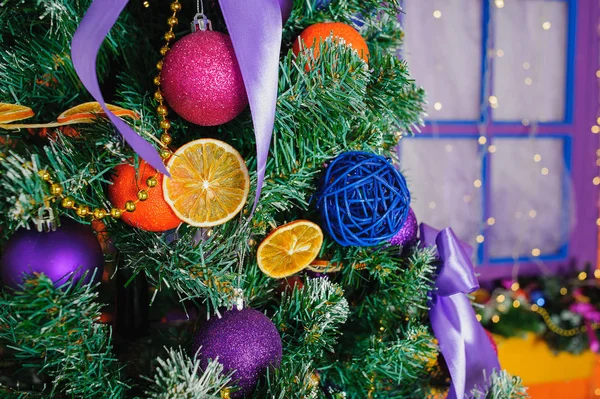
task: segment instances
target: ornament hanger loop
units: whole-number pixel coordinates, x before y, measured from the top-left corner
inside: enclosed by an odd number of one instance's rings
[[[204,13],[204,5],[202,0],[197,0],[197,12],[194,17],[191,23],[191,27],[192,33],[199,31],[203,31],[210,30],[212,31],[212,24],[211,22]]]
[[[45,207],[40,208],[38,212],[38,217],[35,221],[38,232],[45,232],[56,231],[58,224],[58,218],[55,217],[54,212],[52,208],[48,206],[43,206]]]

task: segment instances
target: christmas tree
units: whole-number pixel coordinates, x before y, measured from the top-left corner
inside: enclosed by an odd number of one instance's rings
[[[404,38],[397,17],[402,11],[399,1],[352,0],[210,1],[127,1],[7,0],[0,4],[0,127],[2,131],[0,156],[2,275],[0,302],[0,389],[2,398],[229,398],[420,398],[445,396],[504,399],[527,397],[518,378],[501,371],[465,294],[477,288],[467,251],[450,230],[434,231],[423,226],[419,241],[407,183],[398,168],[395,149],[399,138],[413,134],[422,123],[425,94],[411,79],[406,64],[396,56]],[[458,282],[451,276],[463,267],[469,279]],[[452,331],[453,320],[469,329]]]

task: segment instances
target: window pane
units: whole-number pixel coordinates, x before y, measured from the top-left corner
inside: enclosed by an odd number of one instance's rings
[[[428,120],[478,120],[480,112],[481,60],[482,0],[415,0],[405,3],[406,13],[402,15],[406,34],[403,54],[417,83],[425,87],[428,94]]]
[[[476,248],[475,238],[479,233],[482,211],[481,207],[482,189],[476,188],[474,182],[480,178],[481,164],[478,152],[479,148],[476,140],[464,139],[446,139],[406,138],[401,140],[399,153],[401,168],[407,180],[412,196],[412,207],[415,212],[419,222],[424,222],[439,229],[451,226],[459,237]]]
[[[570,190],[565,171],[564,152],[564,141],[559,138],[525,138],[495,139],[494,143],[497,149],[491,159],[491,190],[490,215],[496,223],[489,227],[486,241],[489,247],[490,258],[508,258],[531,257],[537,253],[544,255],[555,254],[567,240],[569,227],[569,196]]]
[[[492,5],[495,37],[495,47],[493,89],[498,105],[494,112],[494,119],[518,121],[524,120],[553,121],[560,121],[564,120],[566,73],[567,14],[567,1],[526,0],[504,0],[495,4],[503,4],[502,9]]]

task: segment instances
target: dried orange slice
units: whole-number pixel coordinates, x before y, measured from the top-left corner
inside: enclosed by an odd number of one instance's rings
[[[328,273],[339,272],[342,268],[342,264],[338,262],[332,262],[325,260],[316,259],[307,266],[307,270],[320,273]]]
[[[321,248],[323,241],[323,234],[319,226],[312,222],[305,220],[298,220],[279,227],[270,233],[259,246],[257,252],[257,260],[259,268],[267,275],[273,278],[283,278],[294,274],[306,268],[317,256]]]
[[[178,217],[185,222],[191,225],[201,227],[208,227],[222,224],[231,219],[242,210],[248,195],[250,182],[247,166],[238,152],[228,144],[215,139],[199,139],[186,144],[178,149],[172,156],[167,165],[172,178],[164,177],[163,184],[164,198]]]
[[[20,105],[4,103],[0,103],[0,123],[8,123],[29,118],[35,115],[32,109],[28,107]]]
[[[63,112],[57,119],[57,123],[64,123],[68,122],[73,123],[89,123],[99,116],[106,116],[106,114],[98,102],[87,102],[71,108]],[[127,109],[110,104],[106,104],[107,108],[118,117],[130,117],[134,119],[139,119],[139,115],[135,112]]]

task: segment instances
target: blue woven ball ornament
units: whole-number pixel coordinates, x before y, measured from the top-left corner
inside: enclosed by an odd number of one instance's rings
[[[410,194],[404,177],[386,158],[366,152],[347,152],[340,155],[327,167],[317,195],[317,208],[321,215],[323,227],[332,238],[342,246],[374,246],[388,241],[401,229],[407,218],[410,204]]]

